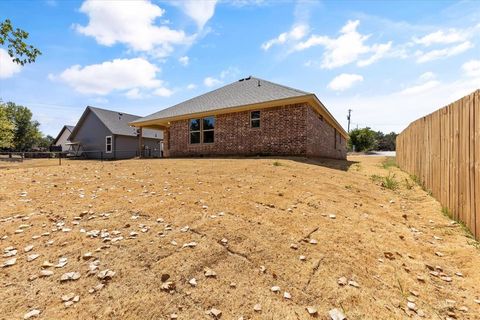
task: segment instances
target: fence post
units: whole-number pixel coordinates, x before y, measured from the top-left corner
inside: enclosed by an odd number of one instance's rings
[[[61,153],[58,153],[59,160],[59,164],[61,167]]]
[[[101,162],[103,162],[103,151],[101,151]]]

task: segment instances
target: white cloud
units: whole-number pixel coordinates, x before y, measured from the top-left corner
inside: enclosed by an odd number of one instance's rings
[[[405,94],[400,91],[391,93],[381,94],[375,94],[376,90],[363,94],[357,94],[349,96],[345,94],[337,95],[325,96],[321,99],[337,119],[341,120],[345,118],[349,108],[353,109],[352,118],[352,128],[368,126],[375,130],[380,130],[384,132],[399,132],[406,128],[411,122],[455,101],[464,96],[471,93],[480,86],[480,77],[473,79],[469,78],[461,79],[450,82],[441,83],[428,90],[419,90],[410,94]],[[345,120],[341,121],[346,124]]]
[[[260,6],[265,4],[268,2],[265,0],[231,0],[227,2],[229,4],[236,7],[253,6]]]
[[[196,89],[197,87],[197,85],[192,83],[192,84],[187,85],[187,89],[190,90]]]
[[[420,38],[416,37],[413,38],[413,42],[417,44],[423,45],[428,47],[435,44],[451,44],[453,43],[464,42],[469,35],[461,30],[451,29],[445,31],[441,30],[436,31],[426,35]]]
[[[480,60],[470,60],[462,65],[462,69],[466,74],[467,76],[474,77],[480,77]]]
[[[421,93],[426,92],[436,87],[440,84],[440,82],[436,80],[431,80],[424,83],[412,86],[405,89],[401,91],[401,94],[408,95],[417,94]]]
[[[179,58],[178,61],[184,66],[188,66],[189,62],[189,57],[187,56],[183,56]]]
[[[343,91],[350,88],[356,83],[361,82],[364,80],[363,76],[356,74],[349,74],[343,73],[334,78],[328,85],[327,87],[332,90],[337,91]]]
[[[182,0],[174,3],[180,7],[184,13],[195,21],[199,29],[203,29],[206,23],[213,17],[217,0]]]
[[[400,92],[401,95],[412,95],[419,94],[430,91],[431,89],[435,88],[440,85],[440,82],[436,80],[436,75],[432,72],[426,72],[419,76],[419,77],[416,84],[412,86],[406,88],[401,91]]]
[[[421,75],[420,75],[419,79],[422,81],[426,81],[431,80],[436,78],[436,77],[435,73],[428,71],[430,72],[426,72]]]
[[[240,70],[236,67],[228,67],[228,68],[222,71],[221,70],[220,77],[222,79],[230,79],[238,77],[239,73],[240,75]]]
[[[143,96],[138,88],[133,88],[125,93],[125,96],[130,99],[142,99],[143,97]]]
[[[87,94],[106,95],[114,91],[121,91],[130,90],[126,95],[132,97],[136,96],[138,92],[132,89],[138,88],[159,89],[163,87],[163,82],[156,78],[156,73],[160,71],[158,67],[142,58],[135,58],[133,59],[117,59],[99,64],[90,65],[83,67],[79,65],[75,65],[63,71],[60,75],[56,76],[49,75],[49,79],[57,79],[66,83],[80,93]]]
[[[174,92],[171,90],[167,88],[163,87],[159,87],[153,91],[153,94],[159,96],[163,97],[167,97],[171,96]]]
[[[236,67],[227,67],[229,68],[222,70],[218,76],[210,76],[205,78],[203,82],[205,86],[210,87],[214,87],[224,83],[225,80],[230,80],[236,78],[240,74],[240,70]]]
[[[381,59],[390,51],[392,46],[392,42],[390,40],[388,43],[382,44],[375,44],[371,47],[371,51],[375,54],[366,59],[360,60],[356,64],[360,67],[368,66]]]
[[[109,102],[109,100],[103,97],[98,97],[94,98],[91,100],[98,104],[105,104]]]
[[[0,79],[8,78],[13,76],[16,73],[20,72],[22,67],[16,63],[14,63],[6,50],[0,48]]]
[[[352,63],[356,61],[358,66],[367,66],[384,57],[390,49],[392,44],[391,42],[380,44],[366,45],[365,43],[370,37],[370,35],[363,35],[358,32],[356,28],[360,25],[360,20],[349,21],[340,29],[340,35],[336,38],[331,38],[327,36],[319,35],[312,35],[305,41],[297,43],[294,47],[294,51],[300,51],[308,49],[312,47],[322,45],[325,49],[322,60],[321,67],[327,69],[331,69]],[[362,55],[371,54],[368,58],[361,59]]]
[[[303,38],[308,32],[308,26],[301,24],[300,25],[296,25],[292,27],[290,31],[282,33],[277,37],[269,40],[265,42],[261,45],[261,48],[266,51],[273,47],[271,46],[284,44],[290,41],[297,41]]]
[[[420,50],[415,53],[417,60],[416,58],[417,63],[423,63],[435,60],[449,57],[460,54],[474,47],[474,45],[470,41],[466,41],[460,44],[441,49],[437,49],[426,52],[420,51]]]
[[[219,85],[223,83],[222,81],[213,77],[206,77],[203,82],[205,86],[209,87],[213,87]]]
[[[86,26],[75,25],[76,30],[82,34],[94,37],[99,44],[107,46],[111,46],[117,43],[121,43],[126,45],[135,51],[143,51],[158,57],[164,57],[169,55],[174,50],[173,45],[190,45],[194,39],[194,36],[187,36],[183,30],[175,30],[163,25],[159,26],[154,24],[154,20],[164,15],[165,10],[147,0],[102,1],[86,0],[81,6],[80,11],[88,15],[90,20]]]

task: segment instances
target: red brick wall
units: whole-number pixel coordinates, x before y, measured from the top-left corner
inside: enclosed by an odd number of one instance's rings
[[[307,156],[312,157],[323,157],[339,159],[346,159],[346,139],[342,136],[319,115],[311,108],[308,108],[306,117],[307,125]]]
[[[309,121],[309,113],[316,113],[306,104],[297,104],[261,109],[261,123],[260,128],[250,128],[250,111],[216,115],[215,134],[215,142],[211,144],[189,144],[189,120],[184,120],[172,122],[169,129],[165,131],[165,156],[170,157],[209,155],[285,155],[339,157],[337,152],[328,150],[335,147],[332,134],[331,144],[322,145],[325,149],[322,154],[321,146],[313,143],[317,140],[310,138],[311,133],[309,127],[314,125],[314,121]],[[315,134],[329,131],[325,129],[321,131],[315,130]],[[316,145],[315,150],[310,146]],[[333,131],[332,127],[326,124]],[[324,139],[320,135],[319,139]]]

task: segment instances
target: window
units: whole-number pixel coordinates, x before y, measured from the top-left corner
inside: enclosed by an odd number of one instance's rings
[[[199,144],[200,142],[200,131],[201,133],[200,119],[191,119],[190,122],[190,143],[193,144]]]
[[[112,151],[112,136],[106,136],[106,145],[105,143],[106,149],[106,153],[111,153]]]
[[[214,136],[215,118],[213,117],[206,117],[208,118],[203,118],[203,129],[202,127],[203,133],[203,143],[213,143],[214,141]]]
[[[251,123],[251,127],[254,128],[259,128],[260,126],[260,111],[252,111],[250,115],[251,119],[250,118]]]
[[[191,119],[189,123],[190,140],[190,144],[213,143],[214,141],[215,117],[207,117],[200,119]]]

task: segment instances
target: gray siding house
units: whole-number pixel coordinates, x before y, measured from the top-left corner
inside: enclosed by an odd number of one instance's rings
[[[150,129],[139,131],[135,128],[130,126],[128,123],[140,118],[140,116],[88,106],[69,136],[68,149],[70,156],[82,157],[90,159],[125,159],[132,158],[139,155],[139,150],[142,150],[142,156],[149,157],[162,157],[162,149],[163,131]],[[140,131],[142,134],[142,140],[139,136]]]
[[[74,126],[66,125],[64,125],[57,136],[53,142],[53,145],[57,147],[61,151],[65,151],[69,149],[69,145],[68,144],[66,144],[70,142],[69,137],[71,133],[74,128]]]

